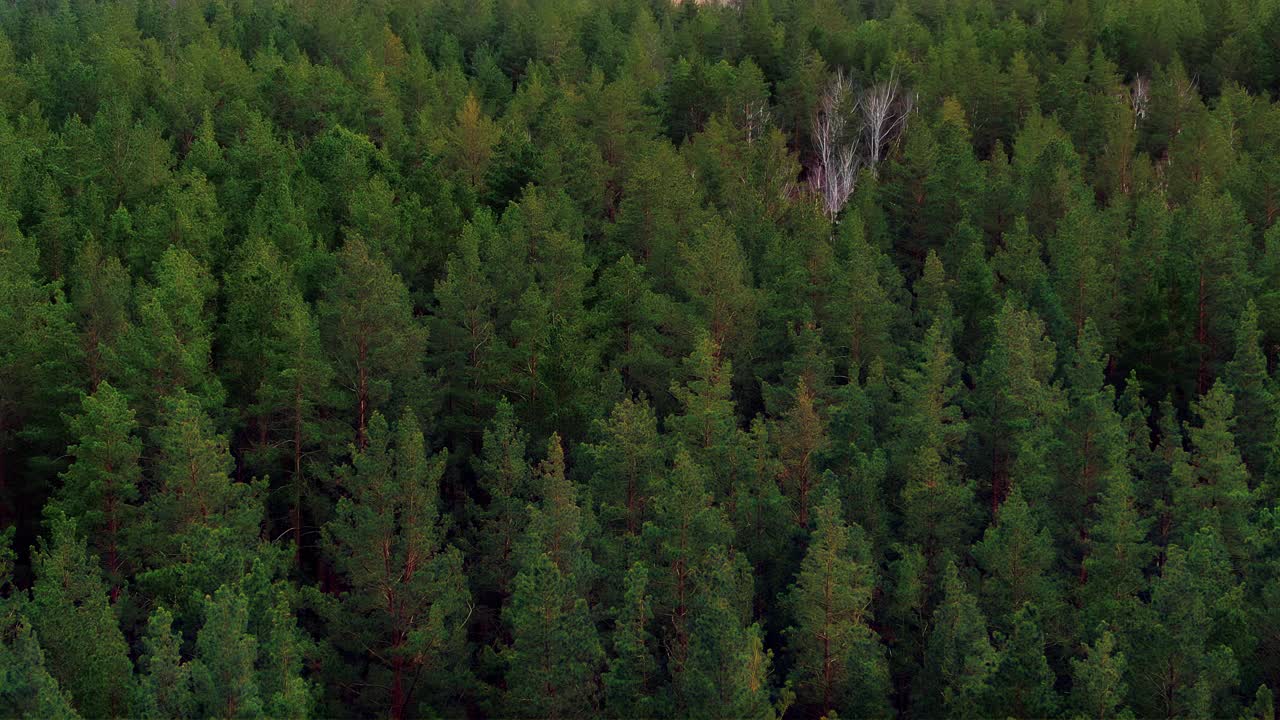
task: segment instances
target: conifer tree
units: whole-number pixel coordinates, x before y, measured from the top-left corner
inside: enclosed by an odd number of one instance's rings
[[[340,483],[345,492],[325,530],[325,546],[346,588],[331,610],[330,625],[342,645],[357,655],[356,675],[368,689],[360,695],[361,704],[399,719],[409,713],[422,668],[430,668],[434,681],[443,682],[457,672],[465,644],[465,620],[470,597],[462,571],[462,554],[445,540],[446,527],[438,510],[439,481],[445,465],[444,456],[428,457],[416,418],[407,409],[394,430],[395,443],[385,420],[376,412],[369,422],[366,447],[355,450],[351,466],[341,472]]]
[[[746,568],[739,558],[735,558],[720,547],[711,547],[695,579],[698,587],[691,600],[689,616],[689,639],[686,654],[677,665],[671,667],[675,714],[693,717],[772,719],[775,715],[769,692],[772,654],[764,648],[761,628],[757,625],[746,626],[743,620],[742,603],[738,602],[733,587],[742,583]]]
[[[705,569],[704,563],[712,561],[712,550],[726,548],[733,533],[722,510],[712,505],[711,497],[706,490],[706,471],[692,460],[686,451],[678,451],[672,469],[656,485],[653,502],[653,518],[644,530],[653,550],[655,616],[663,619],[659,637],[667,652],[667,668],[673,678],[683,672],[690,650],[692,613],[698,593],[704,588],[702,574]],[[714,592],[741,599],[741,585],[714,587]]]
[[[30,720],[72,720],[80,717],[73,706],[69,693],[61,687],[49,670],[46,657],[28,619],[23,612],[24,599],[19,596],[0,600],[0,620],[3,624],[3,631],[0,635],[0,710],[5,716]],[[8,551],[8,541],[12,533],[4,533],[5,549],[0,555]],[[10,578],[4,578],[6,586]]]
[[[483,255],[487,243],[496,242],[497,230],[491,213],[481,211],[464,227],[457,247],[447,260],[443,275],[435,284],[434,295],[436,306],[431,322],[429,363],[443,370],[442,397],[448,418],[461,417],[467,421],[463,427],[456,428],[447,422],[441,427],[447,431],[466,430],[476,431],[481,425],[492,403],[490,390],[494,381],[497,299],[494,286],[487,274]]]
[[[868,626],[875,579],[868,542],[860,527],[846,525],[837,495],[829,489],[815,510],[815,529],[788,600],[795,622],[788,631],[789,645],[796,662],[791,674],[797,693],[797,701],[818,709],[824,715],[834,710],[855,718],[887,715],[889,683],[884,651],[875,632]]]
[[[1095,516],[1094,507],[1111,482],[1128,473],[1127,438],[1122,419],[1116,410],[1114,389],[1105,383],[1104,372],[1107,359],[1102,350],[1098,333],[1091,319],[1086,319],[1079,330],[1070,368],[1067,372],[1066,394],[1069,408],[1063,418],[1062,438],[1064,445],[1060,469],[1062,493],[1056,500],[1063,531],[1067,534],[1064,544],[1075,554],[1086,553],[1089,527]]]
[[[1036,521],[1020,490],[1015,488],[1001,507],[995,521],[987,530],[982,540],[973,546],[973,555],[986,575],[982,584],[982,595],[987,614],[998,627],[1011,628],[1014,614],[1027,603],[1034,603],[1052,621],[1059,609],[1061,598],[1053,570],[1056,555],[1050,534]]]
[[[505,612],[514,642],[505,653],[507,687],[503,707],[530,718],[590,717],[598,701],[596,687],[604,656],[586,601],[575,589],[576,580],[563,574],[548,553],[530,556],[516,577],[511,601]]]
[[[1116,638],[1109,632],[1105,632],[1091,645],[1086,647],[1086,657],[1071,660],[1073,683],[1071,703],[1082,716],[1102,720],[1125,716],[1121,708],[1126,703],[1127,687],[1125,680],[1127,669],[1126,655],[1116,651]]]
[[[116,255],[104,249],[97,241],[91,239],[82,245],[76,257],[71,274],[74,280],[70,287],[69,298],[77,314],[89,391],[95,390],[108,371],[107,362],[108,349],[116,343],[128,325],[131,279]]]
[[[802,378],[796,388],[793,405],[774,427],[781,465],[780,480],[789,498],[796,524],[802,528],[808,527],[812,494],[821,478],[821,470],[818,466],[818,461],[828,442],[824,420],[815,404],[815,397]]]
[[[350,417],[357,448],[367,445],[367,428],[374,411],[385,410],[393,397],[409,397],[422,377],[421,368],[427,335],[425,328],[414,314],[407,290],[399,276],[393,273],[386,259],[360,237],[349,237],[339,253],[337,280],[326,294],[321,311],[324,342],[332,354],[337,380],[350,394]]]
[[[1000,650],[1000,661],[994,675],[997,680],[992,686],[991,712],[993,716],[1014,717],[1053,717],[1057,715],[1059,699],[1054,689],[1055,677],[1045,657],[1045,637],[1041,627],[1039,614],[1034,604],[1028,603],[1019,608],[1012,616],[1009,631]]]
[[[205,596],[205,620],[196,638],[195,657],[190,666],[194,702],[200,714],[208,717],[245,718],[260,716],[263,710],[254,668],[257,656],[257,641],[248,631],[248,610],[246,598],[238,589],[223,585],[212,597]]]
[[[597,432],[603,442],[587,446],[584,450],[591,460],[593,472],[590,484],[593,499],[600,504],[600,522],[609,532],[630,537],[638,535],[643,526],[650,487],[663,464],[663,454],[660,446],[656,418],[646,399],[625,398],[615,406],[607,419],[597,422]]]
[[[1238,662],[1229,645],[1231,629],[1237,621],[1242,595],[1233,573],[1228,551],[1217,532],[1209,526],[1193,535],[1189,548],[1171,546],[1161,574],[1153,586],[1151,597],[1152,620],[1141,628],[1140,642],[1134,644],[1133,667],[1147,669],[1137,675],[1133,687],[1136,714],[1211,715],[1222,706],[1226,690],[1235,683],[1238,672]]]
[[[637,561],[627,571],[624,581],[623,602],[616,612],[612,643],[613,651],[603,678],[606,711],[610,716],[623,717],[655,716],[658,699],[655,695],[658,667],[655,656],[656,642],[648,628],[654,616],[651,596],[648,591],[649,573],[647,565]]]
[[[0,493],[10,505],[22,491],[16,487],[12,477],[30,456],[62,454],[59,412],[70,411],[78,383],[74,379],[74,370],[80,362],[71,305],[65,301],[57,283],[45,283],[39,274],[39,251],[34,237],[27,237],[18,231],[17,216],[0,203]]]
[[[133,540],[133,552],[141,558],[144,571],[136,577],[147,593],[161,598],[183,617],[196,609],[190,606],[190,598],[214,593],[221,585],[236,582],[258,557],[263,510],[261,501],[262,483],[240,483],[231,478],[234,467],[225,436],[217,433],[197,398],[181,389],[166,399],[161,423],[154,431],[155,458],[151,471],[152,491],[142,507],[143,522]]]
[[[172,628],[173,616],[161,606],[152,612],[142,642],[143,650],[139,663],[138,695],[134,707],[140,717],[157,719],[190,716],[195,710],[190,665],[181,659],[181,639]]]
[[[1200,426],[1188,428],[1192,449],[1189,455],[1172,465],[1174,528],[1174,537],[1185,544],[1203,528],[1212,527],[1218,531],[1234,559],[1248,558],[1254,497],[1249,485],[1249,476],[1236,445],[1234,435],[1236,424],[1233,398],[1223,382],[1218,382],[1199,400],[1193,404],[1193,409],[1200,420]]]
[[[98,562],[87,553],[83,537],[78,535],[75,520],[56,514],[50,521],[50,537],[33,551],[33,569],[36,577],[29,612],[31,626],[39,640],[52,675],[67,692],[76,710],[88,717],[124,716],[130,714],[129,697],[133,671],[125,641],[110,605]]]
[[[979,370],[975,395],[976,417],[973,425],[981,447],[973,465],[984,470],[990,477],[990,502],[994,513],[1016,483],[1022,486],[1024,496],[1038,501],[1047,499],[1049,479],[1046,464],[1055,454],[1056,440],[1052,429],[1064,410],[1060,389],[1051,379],[1056,358],[1054,344],[1045,335],[1045,324],[1032,312],[1007,301],[995,319],[994,339]]]
[[[1275,385],[1267,371],[1267,360],[1261,348],[1262,337],[1257,306],[1251,300],[1241,314],[1236,333],[1235,353],[1231,361],[1224,366],[1222,380],[1234,398],[1237,422],[1235,434],[1241,456],[1246,466],[1255,477],[1264,471],[1275,446],[1274,428],[1280,417],[1280,405],[1275,393]]]
[[[1108,487],[1099,504],[1099,516],[1089,530],[1089,549],[1083,565],[1083,585],[1079,591],[1081,602],[1081,627],[1088,638],[1101,625],[1122,630],[1130,629],[1140,616],[1142,610],[1140,596],[1148,587],[1145,571],[1157,554],[1157,550],[1148,540],[1152,521],[1141,514],[1137,506],[1133,484],[1126,478],[1120,477]]]
[[[134,291],[134,320],[124,332],[112,356],[115,370],[109,375],[133,401],[140,421],[144,426],[154,423],[161,413],[166,398],[177,390],[183,390],[199,399],[200,406],[208,413],[220,412],[226,393],[211,369],[213,336],[210,322],[217,285],[206,267],[189,252],[170,246],[153,267],[154,284],[139,284]]]
[[[484,506],[476,509],[473,541],[479,560],[471,572],[477,592],[496,592],[502,597],[508,593],[516,571],[515,549],[528,521],[528,505],[535,497],[531,470],[525,458],[528,436],[517,426],[512,406],[505,399],[499,401],[492,421],[484,433],[480,455],[473,460],[479,490],[489,498]]]
[[[686,380],[682,383],[673,383],[670,389],[681,409],[666,421],[677,443],[689,453],[692,458],[711,471],[716,493],[725,496],[730,490],[731,480],[739,454],[740,434],[731,384],[733,369],[732,362],[722,357],[719,345],[708,334],[702,334],[695,343],[693,351],[684,361]]]
[[[932,568],[942,555],[955,552],[967,543],[976,512],[971,481],[966,480],[960,452],[968,427],[957,401],[961,389],[956,377],[957,371],[943,323],[935,321],[926,334],[919,363],[904,374],[899,390],[901,409],[896,429],[901,445],[897,462],[901,463],[904,533],[907,539],[920,544]]]
[[[75,458],[62,477],[64,483],[57,496],[54,507],[76,521],[86,534],[89,546],[104,564],[105,575],[113,602],[118,597],[125,578],[127,535],[135,520],[141,475],[139,461],[143,443],[135,435],[137,424],[123,394],[104,381],[93,394],[84,397],[80,414],[70,420],[69,429],[78,442],[67,449]]]
[[[932,715],[958,717],[987,717],[986,703],[1000,658],[987,637],[986,623],[973,595],[967,591],[953,562],[948,562],[942,574],[942,600],[935,612],[926,652],[926,663],[919,686],[913,689],[918,693],[920,712]]]

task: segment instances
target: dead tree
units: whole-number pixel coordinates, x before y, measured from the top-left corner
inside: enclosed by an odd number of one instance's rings
[[[865,161],[873,174],[878,174],[877,166],[891,144],[900,134],[904,128],[909,114],[913,106],[913,97],[901,91],[895,69],[886,80],[864,91],[858,103],[861,114],[864,148],[866,156]]]
[[[864,166],[877,175],[877,165],[887,152],[889,147],[902,133],[914,104],[912,96],[902,90],[897,74],[894,70],[886,81],[859,92],[842,72],[837,72],[822,94],[812,128],[816,153],[815,163],[810,172],[811,185],[821,198],[827,214],[833,218],[842,210],[855,187],[859,172]]]
[[[1134,117],[1134,129],[1138,127],[1139,122],[1146,119],[1150,97],[1150,80],[1140,75],[1135,75],[1130,91],[1129,98]]]
[[[812,129],[817,157],[810,174],[810,182],[821,198],[827,214],[833,218],[841,211],[854,189],[861,162],[859,151],[860,133],[851,121],[857,111],[858,102],[851,83],[842,72],[837,72],[822,93]]]

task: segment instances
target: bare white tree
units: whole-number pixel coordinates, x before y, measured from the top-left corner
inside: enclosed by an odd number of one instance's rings
[[[878,174],[877,166],[890,145],[901,133],[914,104],[912,96],[901,91],[895,68],[888,79],[864,91],[859,102],[861,113],[865,160],[873,174]]]
[[[1139,74],[1134,77],[1130,90],[1129,99],[1134,117],[1134,126],[1136,130],[1140,120],[1146,120],[1150,98],[1150,79]]]
[[[859,171],[868,166],[873,174],[877,172],[877,164],[886,154],[890,145],[901,135],[914,104],[914,97],[902,90],[895,69],[886,81],[859,92],[842,72],[837,72],[822,93],[812,126],[816,157],[809,176],[811,185],[821,198],[828,215],[834,218],[843,208],[854,190]]]
[[[851,83],[843,72],[837,72],[822,93],[812,125],[812,132],[817,153],[816,162],[810,173],[810,183],[822,199],[827,214],[834,218],[844,206],[853,191],[861,161],[859,152],[860,134],[851,120],[857,111],[858,102]]]

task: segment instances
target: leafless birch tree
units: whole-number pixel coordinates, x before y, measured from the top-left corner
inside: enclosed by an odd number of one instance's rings
[[[1134,128],[1136,129],[1140,120],[1144,120],[1147,116],[1150,94],[1150,80],[1139,74],[1134,77],[1130,92],[1129,98],[1134,117]]]
[[[886,154],[890,145],[902,134],[913,105],[913,96],[903,92],[895,70],[887,80],[859,92],[842,72],[837,72],[823,92],[813,122],[812,129],[817,157],[810,173],[810,184],[820,196],[827,214],[833,218],[842,210],[855,187],[858,174],[863,167],[868,167],[873,174],[877,174],[877,164]]]
[[[857,98],[850,82],[843,72],[837,72],[823,92],[813,122],[812,130],[817,153],[816,163],[810,174],[810,182],[821,197],[827,214],[833,218],[840,212],[854,188],[861,161],[859,153],[860,134],[851,121],[857,111]]]
[[[862,122],[863,138],[867,163],[873,174],[878,174],[877,166],[889,146],[902,131],[913,105],[913,97],[901,91],[896,70],[892,70],[888,79],[864,91],[858,103]]]

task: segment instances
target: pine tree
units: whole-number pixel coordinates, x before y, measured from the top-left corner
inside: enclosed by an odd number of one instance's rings
[[[51,674],[46,664],[46,659],[26,614],[29,598],[25,592],[15,592],[13,572],[15,559],[12,543],[16,527],[12,526],[0,532],[0,602],[0,710],[5,716],[32,720],[51,718],[71,720],[80,717],[72,706],[71,697]]]
[[[1088,318],[1080,328],[1067,379],[1068,410],[1063,418],[1063,452],[1059,470],[1062,493],[1056,503],[1066,545],[1076,555],[1086,553],[1089,527],[1095,516],[1095,506],[1109,484],[1128,473],[1127,438],[1122,419],[1116,410],[1114,389],[1105,383],[1104,372],[1107,359],[1102,351],[1099,335],[1092,321]]]
[[[112,601],[117,599],[124,581],[129,559],[125,557],[126,535],[135,521],[141,476],[139,461],[143,443],[135,435],[137,424],[125,397],[104,380],[93,394],[84,397],[80,414],[70,420],[69,429],[78,442],[68,447],[68,452],[75,458],[62,477],[64,483],[52,505],[72,519],[86,532],[90,548],[103,562]]]
[[[512,406],[504,399],[499,401],[491,425],[485,430],[480,453],[473,462],[478,488],[487,498],[487,504],[475,510],[474,548],[479,561],[470,573],[478,593],[492,591],[503,597],[510,592],[510,584],[516,573],[515,548],[528,520],[528,505],[535,497],[531,470],[525,458],[528,437],[517,426]]]
[[[18,230],[16,213],[11,213],[0,201],[0,497],[10,509],[24,491],[11,475],[20,470],[35,470],[38,482],[52,477],[43,478],[35,460],[40,455],[60,456],[65,446],[61,432],[60,412],[71,410],[78,384],[73,373],[80,361],[71,305],[65,302],[58,284],[44,282],[39,273],[39,253],[35,238],[24,237]]]
[[[1114,254],[1125,250],[1114,246],[1114,238],[1124,236],[1111,231],[1108,217],[1098,210],[1092,193],[1081,188],[1074,191],[1068,209],[1048,243],[1048,254],[1051,259],[1052,283],[1055,294],[1062,302],[1064,313],[1075,335],[1085,332],[1086,321],[1093,321],[1099,344],[1112,336],[1118,296]]]
[[[67,692],[77,710],[87,717],[125,716],[129,714],[129,690],[133,681],[127,645],[110,605],[98,562],[87,553],[84,538],[78,535],[75,520],[56,514],[50,521],[50,535],[33,553],[33,569],[36,577],[29,612],[32,627],[42,646],[50,673]]]
[[[104,249],[97,241],[90,239],[81,246],[71,272],[74,282],[70,287],[69,298],[77,314],[89,391],[95,390],[106,374],[108,349],[117,342],[128,325],[131,279],[116,255]]]
[[[1232,570],[1228,550],[1215,530],[1210,527],[1195,533],[1188,548],[1171,546],[1160,577],[1154,584],[1151,596],[1153,621],[1141,628],[1140,641],[1134,644],[1133,667],[1146,669],[1136,677],[1142,682],[1133,686],[1136,715],[1145,716],[1154,714],[1208,716],[1223,707],[1227,690],[1237,681],[1238,663],[1228,643],[1241,611],[1242,593]]]
[[[706,487],[707,472],[693,461],[687,452],[677,451],[674,468],[656,483],[653,502],[653,518],[644,529],[653,553],[655,615],[663,619],[659,637],[667,651],[667,667],[673,678],[679,676],[688,660],[691,638],[691,613],[701,586],[704,563],[711,561],[713,548],[726,548],[733,534],[722,509],[713,505]],[[714,588],[714,592],[740,597],[740,586]]]
[[[637,561],[627,570],[624,581],[623,603],[615,612],[615,627],[612,638],[613,653],[603,678],[606,713],[612,717],[648,717],[657,715],[655,709],[659,700],[655,697],[658,668],[654,653],[656,642],[648,628],[654,616],[651,597],[648,591],[649,573],[647,565]]]
[[[815,396],[801,378],[794,394],[794,403],[782,418],[777,421],[774,428],[781,466],[780,481],[790,500],[797,527],[804,528],[809,526],[810,496],[814,491],[821,477],[821,471],[817,463],[828,442],[824,419],[815,406]]]
[[[1021,485],[1024,496],[1037,501],[1048,499],[1048,459],[1054,456],[1057,443],[1052,430],[1064,410],[1060,389],[1051,379],[1056,358],[1053,342],[1045,336],[1045,325],[1033,311],[1020,308],[1007,300],[995,319],[995,335],[979,371],[975,394],[976,416],[974,420],[980,451],[972,464],[988,473],[991,479],[990,498],[993,515],[1014,485]]]
[[[342,386],[349,389],[352,426],[357,447],[362,449],[367,443],[367,427],[374,412],[387,409],[393,398],[411,397],[422,377],[421,368],[427,335],[425,328],[414,314],[407,290],[399,276],[393,273],[386,259],[360,237],[349,237],[339,253],[337,280],[326,294],[321,310],[323,338],[332,355],[337,378]]]
[[[1257,306],[1250,300],[1241,315],[1236,332],[1235,354],[1223,369],[1222,380],[1234,398],[1237,421],[1235,435],[1242,459],[1253,476],[1258,477],[1265,469],[1275,446],[1274,429],[1280,417],[1280,401],[1276,397],[1274,383],[1268,373],[1266,356],[1261,352],[1262,333],[1258,325],[1259,317]]]
[[[1152,522],[1141,515],[1137,507],[1133,485],[1128,479],[1123,477],[1111,483],[1099,504],[1099,516],[1089,530],[1089,551],[1083,565],[1084,584],[1079,590],[1081,601],[1081,627],[1090,636],[1101,625],[1121,630],[1130,630],[1140,615],[1141,607],[1140,595],[1149,587],[1144,573],[1157,554],[1157,549],[1147,540]]]
[[[1172,467],[1173,487],[1174,537],[1186,543],[1205,527],[1217,529],[1235,559],[1248,558],[1254,497],[1249,487],[1249,476],[1236,445],[1234,435],[1236,421],[1233,398],[1223,382],[1218,382],[1198,401],[1193,404],[1193,410],[1200,419],[1200,426],[1188,428],[1192,449],[1189,456],[1176,462]]]
[[[750,283],[749,268],[738,240],[723,222],[716,218],[694,231],[690,240],[679,245],[680,260],[676,272],[680,287],[688,298],[693,314],[708,331],[713,341],[727,353],[734,355],[737,348],[750,346],[758,302],[755,289]]]
[[[594,528],[592,515],[578,503],[578,486],[567,477],[563,445],[559,434],[553,434],[548,441],[547,456],[536,468],[534,481],[540,501],[530,509],[529,521],[525,536],[517,546],[517,558],[544,554],[548,555],[566,579],[575,583],[583,595],[596,578],[597,570],[588,551],[587,540]]]
[[[1094,643],[1086,648],[1085,658],[1071,660],[1073,683],[1072,704],[1082,716],[1102,720],[1125,717],[1122,707],[1126,704],[1127,688],[1125,680],[1127,665],[1125,654],[1117,651],[1115,637],[1109,632],[1105,632]]]
[[[142,508],[143,522],[134,538],[132,552],[141,557],[144,571],[136,577],[146,592],[162,599],[182,617],[196,609],[189,606],[191,598],[211,594],[222,585],[236,582],[258,557],[263,511],[261,500],[263,484],[235,482],[232,477],[234,465],[225,436],[214,432],[213,422],[201,407],[200,399],[182,390],[165,399],[161,424],[152,431],[155,454],[151,474],[152,491]]]
[[[681,410],[667,419],[667,425],[676,442],[690,454],[692,458],[711,471],[714,489],[719,495],[727,495],[730,490],[739,455],[740,434],[731,384],[733,373],[732,363],[721,355],[720,346],[708,335],[702,334],[695,343],[693,351],[684,361],[686,380],[682,383],[672,383],[670,391],[679,404]]]
[[[182,717],[190,716],[195,710],[190,665],[181,659],[181,638],[172,630],[173,616],[162,606],[153,611],[148,621],[146,632],[142,641],[143,649],[139,665],[140,674],[137,699],[134,706],[139,716],[154,719]]]
[[[597,433],[602,442],[586,446],[584,450],[591,462],[593,473],[589,484],[593,499],[600,504],[599,514],[602,525],[616,535],[635,536],[641,531],[645,519],[650,486],[662,467],[664,458],[659,442],[656,417],[647,400],[625,398],[613,408],[608,418],[597,422]]]
[[[141,424],[148,427],[155,422],[164,405],[164,399],[178,390],[184,390],[199,399],[200,406],[208,413],[219,412],[225,399],[225,392],[218,378],[211,371],[213,335],[210,323],[217,284],[203,264],[188,252],[170,246],[155,264],[153,285],[139,284],[134,291],[134,320],[125,331],[111,357],[114,370],[109,375],[134,403]]]
[[[895,428],[901,444],[897,461],[901,463],[904,536],[909,540],[920,544],[933,569],[942,555],[957,552],[967,544],[977,514],[972,485],[963,475],[964,467],[960,452],[968,427],[957,401],[961,388],[958,382],[956,366],[943,325],[936,321],[927,332],[918,364],[906,371],[899,387],[901,410]]]
[[[1036,520],[1020,490],[1015,488],[1000,509],[995,521],[987,530],[982,540],[975,544],[972,551],[975,559],[986,574],[982,587],[982,595],[988,616],[1001,627],[1009,628],[1014,614],[1027,603],[1035,603],[1051,621],[1059,610],[1060,592],[1052,571],[1056,557],[1050,535]]]
[[[838,347],[845,352],[850,378],[869,366],[875,358],[888,362],[893,358],[894,344],[891,336],[897,325],[896,309],[890,295],[901,285],[901,279],[888,274],[893,268],[880,251],[867,241],[862,217],[856,214],[842,219],[837,243],[837,256],[843,265],[832,290],[835,296],[831,309],[832,327],[836,330]]]
[[[27,619],[17,611],[16,604],[9,602],[3,609],[4,632],[0,636],[0,711],[7,717],[22,718],[26,720],[72,720],[81,717],[72,706],[71,698],[48,670],[45,655]]]
[[[511,627],[512,645],[504,653],[507,670],[503,712],[516,712],[525,718],[591,717],[597,705],[597,682],[605,658],[586,601],[576,590],[577,579],[563,574],[548,552],[529,556],[515,579],[512,598],[503,615]]]
[[[743,609],[731,587],[742,583],[746,568],[740,557],[736,559],[720,547],[711,547],[695,578],[696,589],[691,599],[688,627],[689,639],[686,653],[678,665],[668,667],[672,674],[672,686],[676,715],[730,720],[736,718],[771,719],[775,716],[769,693],[772,654],[764,648],[761,628],[757,625],[746,626],[743,620]]]
[[[341,472],[340,484],[345,493],[325,529],[325,547],[346,588],[331,611],[330,628],[357,659],[356,675],[369,688],[360,694],[362,705],[397,718],[404,717],[414,705],[415,679],[422,668],[432,668],[433,680],[442,682],[458,669],[465,643],[465,624],[469,596],[462,570],[461,553],[445,541],[445,526],[438,509],[440,479],[446,462],[443,456],[427,457],[421,429],[408,409],[394,430],[395,446],[391,448],[391,432],[379,412],[370,418],[365,448],[355,450],[351,466]]]
[[[331,435],[327,420],[333,370],[322,352],[319,326],[312,312],[295,291],[284,298],[268,334],[272,338],[262,359],[265,371],[247,412],[258,420],[259,435],[254,448],[256,456],[276,460],[277,466],[283,461],[289,480],[290,523],[296,554],[300,560],[304,543],[304,528],[306,508],[313,494],[312,478],[325,471],[320,466],[326,455],[321,448]]]
[[[973,595],[966,590],[953,562],[948,562],[942,574],[942,601],[934,613],[932,626],[925,655],[926,664],[916,689],[919,699],[914,706],[927,716],[972,717],[988,716],[985,701],[989,697],[1000,658],[989,642],[985,621]]]
[[[888,715],[889,678],[884,651],[875,632],[869,627],[875,578],[868,542],[860,527],[845,524],[838,496],[829,490],[815,509],[815,528],[796,580],[787,598],[795,621],[788,631],[790,650],[796,661],[791,673],[799,702],[818,708],[824,715],[834,710],[856,718]]]
[[[435,284],[434,295],[436,307],[431,320],[429,364],[442,371],[442,397],[447,414],[442,421],[442,430],[476,432],[482,425],[492,403],[492,386],[495,380],[496,291],[488,275],[484,257],[488,243],[496,242],[497,229],[491,213],[481,211],[464,227],[457,247],[447,260],[443,275]]]
[[[207,717],[240,718],[259,717],[263,711],[254,669],[257,656],[257,641],[248,631],[248,610],[246,598],[239,590],[224,585],[212,597],[205,596],[205,620],[196,638],[195,658],[190,665],[194,702],[200,714]]]
[[[995,672],[998,682],[992,685],[991,713],[993,717],[1056,717],[1059,699],[1054,689],[1055,677],[1045,657],[1045,637],[1041,627],[1039,614],[1034,604],[1028,603],[1019,608],[1011,618],[1009,632],[1000,650],[1000,661]]]

